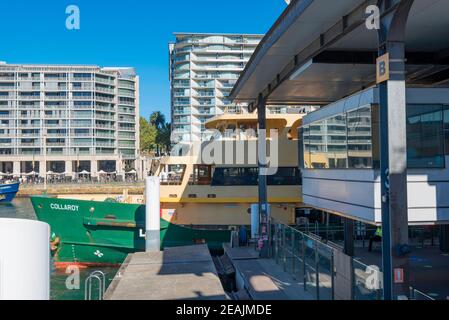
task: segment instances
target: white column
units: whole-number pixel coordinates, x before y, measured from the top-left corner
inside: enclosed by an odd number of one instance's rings
[[[255,204],[251,205],[251,238],[256,240],[259,233],[260,220],[259,211],[259,204]]]
[[[15,219],[0,219],[0,300],[50,300],[50,228],[48,224],[36,221]]]
[[[160,181],[158,177],[146,177],[145,197],[146,203],[146,252],[159,252],[161,243],[160,242]]]
[[[40,162],[39,160],[39,176],[43,178],[46,177],[47,168],[46,163],[46,161],[45,160],[41,160]]]
[[[94,160],[92,160],[91,163],[91,176],[93,177],[97,177],[98,175],[98,161]]]
[[[70,176],[73,175],[72,165],[72,161],[65,161],[65,171],[69,177]]]
[[[17,161],[13,162],[13,173],[14,177],[20,177],[21,173],[21,163],[20,161]]]

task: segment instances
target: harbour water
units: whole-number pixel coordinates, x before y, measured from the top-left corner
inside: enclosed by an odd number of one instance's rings
[[[75,289],[71,290],[67,288],[66,282],[70,274],[66,274],[65,270],[56,270],[52,267],[51,274],[51,300],[84,300],[85,292],[84,287],[86,278],[93,272],[98,270],[104,272],[106,276],[106,288],[114,277],[117,271],[117,268],[104,268],[86,269],[80,270],[80,279],[79,283],[80,285],[79,289]],[[0,218],[9,218],[28,219],[35,220],[36,218],[29,198],[17,198],[10,204],[0,204]],[[98,288],[97,283],[93,283],[93,298],[97,297]]]

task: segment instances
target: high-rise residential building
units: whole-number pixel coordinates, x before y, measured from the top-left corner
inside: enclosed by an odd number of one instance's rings
[[[264,35],[234,34],[209,34],[187,33],[175,33],[176,41],[169,45],[170,59],[171,105],[171,116],[174,142],[189,142],[201,136],[205,139],[209,138],[205,131],[205,122],[212,117],[227,112],[239,113],[244,111],[245,105],[235,105],[228,98],[230,92],[260,41]]]
[[[116,172],[121,175],[128,169],[133,167],[138,155],[139,139],[139,79],[133,68],[101,68],[97,66],[33,65],[12,65],[0,62],[0,171],[4,173],[12,173],[16,176],[33,171],[44,177],[49,171],[57,173],[75,174],[86,170],[94,177],[98,176],[98,172]]]

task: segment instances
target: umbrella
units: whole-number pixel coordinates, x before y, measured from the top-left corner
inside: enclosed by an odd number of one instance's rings
[[[85,175],[89,175],[91,173],[89,172],[85,170],[84,170],[79,174]]]
[[[97,173],[101,175],[107,174],[106,173],[106,172],[102,170],[101,170]]]
[[[36,176],[37,174],[37,172],[33,171],[24,175],[29,176]]]
[[[49,175],[53,175],[55,173],[53,171],[49,171],[45,174]]]
[[[134,170],[132,170],[126,173],[131,174],[136,174],[137,173],[136,170],[132,169]]]

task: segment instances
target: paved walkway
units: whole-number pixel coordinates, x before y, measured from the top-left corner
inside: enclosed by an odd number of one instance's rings
[[[312,295],[304,290],[304,286],[302,281],[295,280],[290,274],[284,272],[283,268],[276,264],[274,260],[270,259],[260,259],[258,252],[251,248],[230,248],[229,245],[225,245],[225,251],[231,260],[237,272],[240,276],[242,281],[244,282],[249,293],[254,300],[313,300]]]
[[[122,266],[105,294],[105,300],[226,300],[226,295],[220,281],[212,258],[206,245],[200,245],[176,248],[168,248],[164,252],[152,253],[142,253],[130,254]]]

